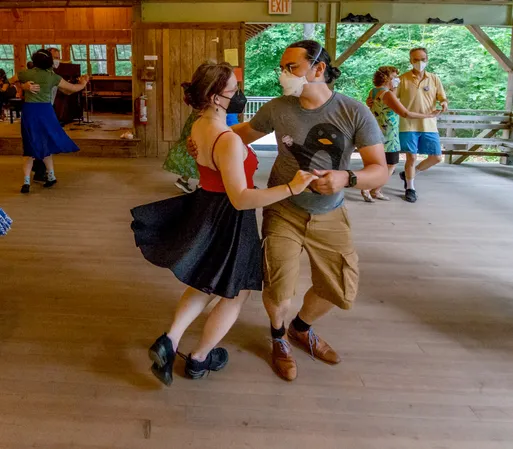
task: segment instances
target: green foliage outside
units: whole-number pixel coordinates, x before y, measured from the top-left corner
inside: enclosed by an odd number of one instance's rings
[[[446,90],[452,109],[483,109],[504,110],[507,84],[507,74],[496,61],[476,40],[466,28],[451,26],[429,26],[413,25],[407,26],[387,25],[382,28],[365,44],[341,66],[342,75],[335,85],[336,90],[361,101],[365,99],[372,84],[372,76],[380,65],[394,65],[402,71],[410,70],[408,51],[411,47],[423,46],[428,48],[430,57],[428,69],[440,76]],[[282,94],[274,68],[279,67],[279,60],[284,49],[291,43],[303,39],[303,24],[283,24],[271,27],[247,43],[246,54],[245,93],[249,96],[276,96]],[[358,24],[338,24],[337,55],[339,55],[363,34],[370,25]],[[511,31],[505,28],[483,28],[505,54],[509,54]],[[316,25],[313,39],[324,43],[324,25]]]

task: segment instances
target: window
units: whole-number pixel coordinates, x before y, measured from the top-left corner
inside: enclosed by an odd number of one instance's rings
[[[116,45],[115,52],[115,76],[132,76],[132,65],[131,61],[132,51],[132,47],[129,43],[128,45]]]
[[[0,47],[0,67],[5,71],[7,76],[11,78],[14,74],[14,49],[13,45],[5,45],[1,44]]]
[[[26,46],[26,54],[27,62],[31,61],[32,59],[32,55],[38,50],[44,47],[43,46],[42,44],[29,44],[27,45]]]
[[[43,48],[48,49],[52,48],[56,48],[59,52],[62,52],[62,46],[59,44],[44,44]]]
[[[88,73],[87,54],[87,45],[71,45],[71,57],[72,63],[76,64],[80,64],[81,68],[81,74],[83,75]]]
[[[98,45],[89,45],[89,59],[91,70],[91,74],[108,74],[107,63],[107,45]]]

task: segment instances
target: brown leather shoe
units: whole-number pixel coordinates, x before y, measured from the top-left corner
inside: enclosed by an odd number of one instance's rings
[[[292,381],[296,379],[297,375],[297,367],[296,362],[292,354],[292,348],[289,342],[285,338],[272,339],[273,348],[272,353],[272,363],[277,373],[284,379],[288,381]]]
[[[291,323],[288,329],[288,335],[290,340],[294,342],[311,354],[311,356],[331,364],[336,364],[342,362],[339,356],[327,342],[314,333],[313,328],[305,332],[298,332]]]

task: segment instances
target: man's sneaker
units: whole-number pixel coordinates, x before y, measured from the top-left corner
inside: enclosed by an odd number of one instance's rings
[[[405,171],[401,171],[399,175],[401,180],[403,180],[404,186],[405,191],[407,188],[407,183],[406,178]]]
[[[24,184],[21,189],[20,192],[26,194],[30,192],[30,184]]]
[[[168,364],[173,364],[176,356],[176,353],[173,348],[172,343],[166,333],[165,333],[159,337],[148,350],[148,355],[150,359],[159,367],[163,367]]]
[[[412,203],[414,203],[418,200],[417,199],[416,191],[412,189],[406,189],[405,194],[405,201]]]
[[[55,179],[51,181],[47,180],[44,184],[43,187],[47,188],[51,188],[52,187],[57,183],[57,179]]]
[[[272,341],[273,346],[272,351],[272,360],[273,366],[279,376],[288,381],[294,381],[297,377],[297,367],[296,362],[292,354],[292,348],[289,342],[283,338],[274,338]]]
[[[340,363],[341,359],[333,348],[324,340],[314,333],[313,328],[311,328],[305,332],[298,332],[291,323],[288,329],[288,335],[291,341],[297,344],[312,356],[330,364],[335,364]]]
[[[192,359],[190,353],[186,360],[185,370],[185,374],[192,379],[199,379],[205,376],[209,371],[219,371],[225,367],[229,359],[227,350],[223,348],[214,348],[208,355],[206,359],[202,362],[197,361]]]
[[[173,381],[173,377],[172,373],[173,369],[173,364],[167,364],[162,367],[158,366],[157,362],[152,364],[151,370],[155,377],[167,386],[171,385]]]
[[[183,178],[179,178],[175,183],[175,187],[176,186],[186,193],[191,193],[194,191],[187,181],[186,182]]]

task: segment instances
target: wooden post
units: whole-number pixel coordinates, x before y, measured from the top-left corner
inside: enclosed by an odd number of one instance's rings
[[[513,61],[504,54],[487,34],[478,26],[472,25],[468,25],[467,28],[474,36],[488,51],[498,62],[505,71],[510,72],[513,70]]]
[[[347,49],[344,52],[340,57],[338,57],[333,65],[339,67],[344,62],[352,55],[365,43],[378,31],[383,27],[383,24],[376,23],[369,28],[360,38]]]
[[[325,48],[330,56],[332,61],[336,61],[337,39],[337,26],[336,24],[333,31],[332,23],[327,23],[325,30]],[[334,30],[334,36],[332,35]]]
[[[454,163],[453,162],[453,155],[451,154],[445,154],[444,162],[450,164]],[[454,129],[452,128],[447,128],[446,131],[446,137],[454,137],[455,133]],[[449,148],[445,148],[448,150],[454,149],[454,145],[447,144],[446,147],[451,147]]]
[[[115,76],[116,74],[115,68],[116,56],[116,44],[107,44],[107,53],[106,51],[107,59],[107,73],[111,76]]]
[[[506,112],[511,114],[513,111],[513,71],[509,71],[508,74],[507,95],[506,96],[505,108]],[[513,126],[510,120],[510,129],[503,132],[503,138],[508,139],[512,138],[511,131],[511,126]],[[512,30],[512,38],[510,50],[510,59],[513,60],[513,28]]]
[[[62,44],[61,51],[61,58],[63,62],[70,62],[71,60],[71,45],[69,44]]]
[[[132,36],[132,95],[134,104],[138,97],[140,97],[144,92],[144,83],[138,78],[144,66],[144,37],[145,29],[140,27],[142,14],[140,0],[132,8],[133,13]],[[142,139],[138,148],[138,156],[146,156],[146,126],[139,124],[135,117],[135,106],[133,112],[135,134],[137,138]]]
[[[17,73],[26,69],[27,60],[26,55],[26,49],[25,45],[21,44],[14,44],[14,53],[15,63],[14,72]]]

